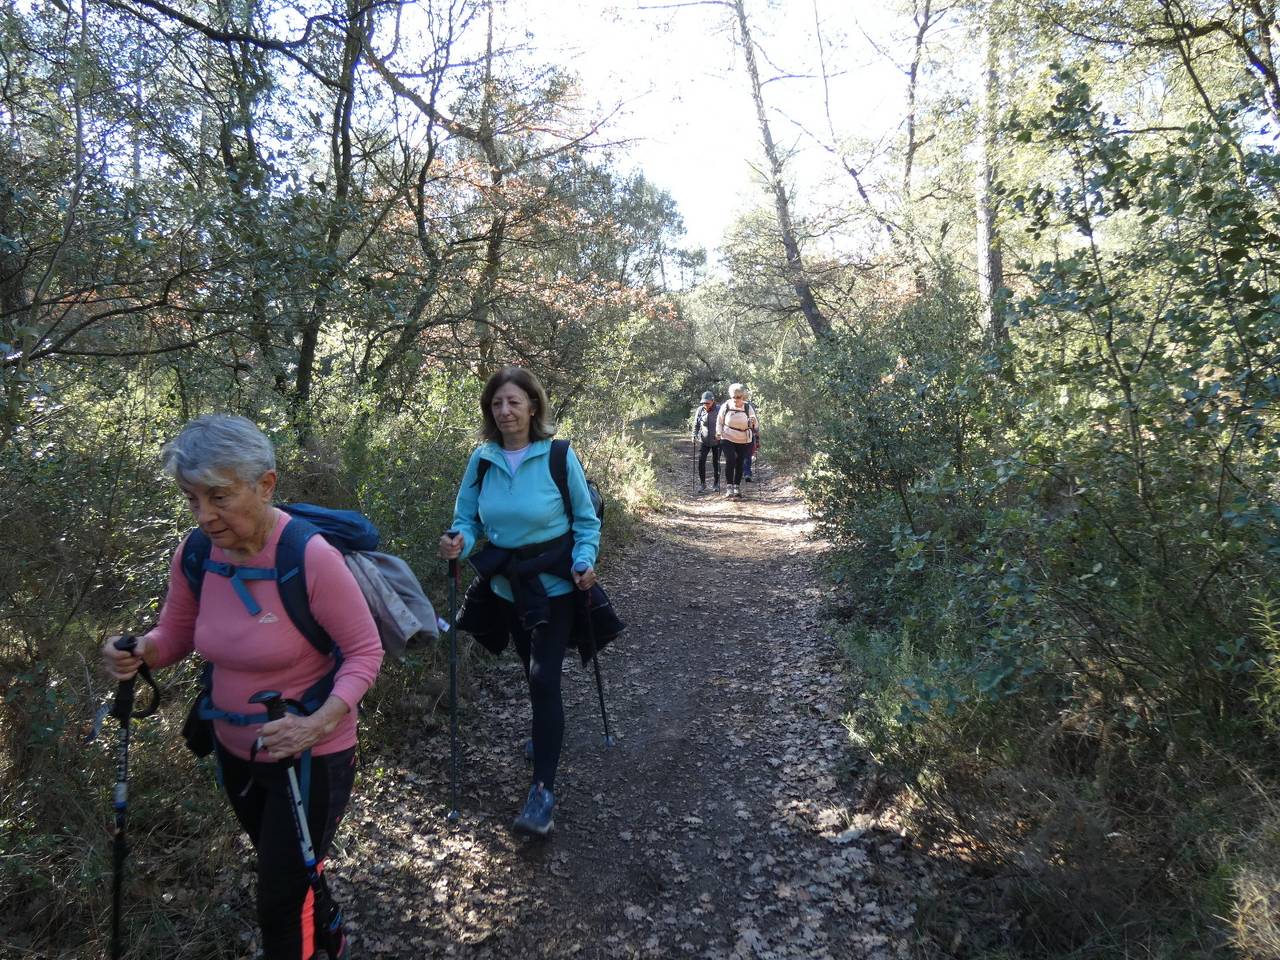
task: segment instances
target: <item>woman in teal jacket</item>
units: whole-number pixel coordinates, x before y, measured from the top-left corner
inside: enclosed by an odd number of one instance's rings
[[[571,550],[572,581],[547,571],[516,582],[501,572],[491,575],[490,589],[507,604],[511,636],[526,672],[532,710],[533,783],[524,806],[513,823],[516,830],[545,837],[554,826],[554,786],[564,735],[564,712],[560,686],[562,665],[573,620],[573,588],[586,591],[594,585],[600,529],[584,472],[572,449],[568,450],[568,479],[572,517],[567,516],[563,500],[548,466],[554,428],[544,387],[530,372],[520,367],[506,367],[490,377],[480,398],[483,442],[470,458],[456,500],[452,531],[440,539],[440,556],[449,560],[472,554],[481,538],[521,559]],[[481,477],[481,461],[488,463]]]

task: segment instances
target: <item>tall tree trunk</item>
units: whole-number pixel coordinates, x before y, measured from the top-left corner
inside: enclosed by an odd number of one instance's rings
[[[133,65],[133,115],[130,126],[132,146],[131,168],[133,189],[137,190],[141,188],[142,122],[144,103],[144,39],[141,23],[134,25],[131,38]]]
[[[350,192],[353,175],[352,112],[357,91],[356,74],[364,47],[371,16],[367,9],[362,10],[354,0],[348,0],[346,28],[341,75],[343,86],[337,93],[332,111],[331,140],[331,160],[335,185],[328,218],[323,250],[325,262],[329,265],[317,279],[317,292],[302,328],[297,374],[292,402],[292,418],[300,439],[307,440],[311,430],[310,402],[317,348],[332,293],[332,285],[341,271],[337,264],[340,245],[351,221]]]
[[[256,139],[258,100],[268,85],[266,57],[245,45],[224,48],[225,61],[220,63],[211,43],[206,56],[206,75],[218,99],[225,99],[225,106],[207,116],[216,129],[217,152],[220,157],[227,188],[243,211],[257,210],[266,194],[266,173]],[[271,373],[276,391],[283,397],[289,397],[290,381],[273,337],[270,304],[265,290],[268,280],[256,259],[243,267],[248,285],[246,333],[256,346],[258,361]],[[252,31],[257,13],[258,0],[213,0],[212,16],[218,29]],[[251,213],[240,217],[236,228],[247,248],[254,250],[271,249],[271,239],[263,234],[263,218]],[[202,136],[206,133],[202,114]]]
[[[915,155],[919,146],[917,142],[917,97],[920,71],[926,35],[931,25],[931,0],[924,0],[922,9],[918,1],[914,6],[914,21],[917,28],[914,41],[912,58],[908,71],[906,126],[907,138],[905,149],[902,188],[904,204],[910,205],[912,192]]]
[[[737,17],[745,59],[768,166],[770,185],[774,198],[780,232],[785,253],[787,275],[799,301],[800,308],[815,337],[824,338],[831,336],[831,325],[818,308],[805,270],[800,247],[792,219],[784,176],[783,164],[775,145],[766,113],[753,42],[743,0],[733,0],[733,7]]]
[[[976,260],[980,309],[979,321],[991,341],[1000,342],[1008,338],[1003,316],[1002,289],[1004,285],[1002,253],[996,220],[993,194],[996,106],[999,89],[999,82],[994,45],[991,29],[992,5],[989,1],[980,11],[979,40],[982,59],[976,91],[977,139],[978,154],[975,182],[976,220]]]
[[[482,374],[487,376],[494,355],[494,333],[491,319],[501,265],[507,225],[507,216],[501,197],[504,172],[496,141],[496,132],[493,72],[493,2],[487,5],[487,32],[482,110],[477,144],[481,149],[489,166],[491,191],[490,200],[492,211],[485,246],[483,265],[478,283],[472,292],[468,312],[478,343]]]
[[[917,130],[917,106],[920,75],[926,37],[932,25],[932,0],[923,0],[923,6],[918,1],[913,4],[913,12],[916,29],[911,62],[908,69],[906,128],[902,186],[902,202],[907,222],[911,219],[915,157],[921,146]],[[924,259],[919,250],[919,240],[915,236],[915,231],[910,231],[912,249],[910,259],[914,290],[918,296],[923,295],[927,286],[924,270]]]

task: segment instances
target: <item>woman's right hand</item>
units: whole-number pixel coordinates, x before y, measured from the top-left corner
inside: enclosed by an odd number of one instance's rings
[[[124,681],[133,677],[147,660],[147,655],[154,652],[154,645],[148,636],[138,636],[133,652],[118,649],[115,645],[122,635],[114,635],[107,638],[101,650],[104,664],[108,674],[117,681]]]
[[[461,554],[464,544],[464,539],[462,533],[456,533],[451,536],[447,533],[441,536],[439,546],[439,554],[442,559],[449,560],[456,560]]]

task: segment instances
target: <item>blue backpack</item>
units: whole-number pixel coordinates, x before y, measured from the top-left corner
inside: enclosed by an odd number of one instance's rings
[[[205,572],[210,572],[229,578],[235,591],[250,614],[257,615],[262,611],[244,584],[250,580],[276,580],[285,610],[296,627],[320,653],[327,655],[335,650],[335,644],[311,614],[306,591],[305,552],[307,544],[314,535],[321,534],[326,541],[344,553],[376,550],[380,542],[380,533],[369,519],[356,511],[332,509],[304,503],[279,506],[294,519],[284,527],[276,550],[276,568],[239,567],[210,560],[211,543],[207,535],[197,527],[188,536],[182,552],[181,569],[195,597],[199,601]]]
[[[317,534],[344,553],[376,550],[381,536],[369,519],[355,511],[331,509],[304,503],[279,506],[293,518],[283,529],[276,550],[275,568],[242,567],[212,560],[210,537],[197,527],[190,532],[183,546],[180,568],[198,603],[206,572],[227,577],[249,613],[255,615],[262,611],[244,583],[253,580],[275,580],[286,612],[300,633],[323,655],[333,655],[334,666],[304,693],[299,701],[305,714],[318,709],[329,696],[342,661],[342,652],[311,614],[306,588],[305,553],[307,543]],[[267,723],[267,713],[243,714],[214,709],[211,699],[213,665],[206,662],[201,677],[201,690],[188,716],[183,732],[189,746],[197,756],[207,755],[214,747],[211,721],[217,719],[242,727]]]

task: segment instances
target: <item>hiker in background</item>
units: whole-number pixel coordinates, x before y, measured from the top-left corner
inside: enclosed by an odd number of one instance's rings
[[[253,423],[243,417],[217,414],[193,419],[162,451],[163,470],[175,479],[198,526],[212,541],[207,575],[198,600],[181,568],[181,546],[171,562],[167,594],[156,628],[138,638],[134,653],[117,650],[111,636],[101,650],[109,673],[117,680],[129,679],[144,662],[154,669],[174,664],[195,650],[213,666],[212,704],[229,717],[212,721],[221,777],[230,805],[257,853],[257,908],[265,960],[310,960],[317,948],[315,898],[302,860],[284,761],[311,752],[307,817],[317,858],[324,858],[349,798],[354,778],[358,704],[378,673],[383,654],[377,629],[363,596],[339,551],[317,535],[306,541],[304,566],[311,613],[341,651],[341,659],[320,653],[293,623],[281,601],[274,572],[277,543],[292,517],[271,504],[278,480],[272,443]],[[261,715],[264,708],[249,703],[252,694],[269,688],[297,701],[325,686],[329,693],[309,716],[289,714],[275,722],[236,724],[232,718]]]
[[[725,464],[726,498],[741,498],[741,480],[746,457],[750,449],[757,420],[753,412],[749,410],[744,400],[745,389],[741,383],[733,383],[728,390],[728,399],[720,408],[717,420],[717,432],[724,450]]]
[[[712,459],[714,482],[714,491],[720,491],[720,442],[716,430],[718,408],[714,393],[708,390],[702,394],[701,403],[695,412],[692,440],[698,445],[697,464],[699,483],[698,493],[707,493],[706,476],[706,463],[709,453]]]
[[[760,436],[758,412],[751,401],[751,392],[749,388],[744,388],[744,402],[749,415],[755,418],[755,424],[752,429],[752,440],[745,458],[743,469],[743,482],[753,482],[752,470],[754,459],[760,445]]]
[[[472,558],[472,563],[487,580],[525,670],[532,712],[533,781],[525,803],[512,824],[517,831],[545,837],[554,826],[555,782],[564,736],[564,711],[561,690],[562,665],[574,620],[574,588],[587,591],[597,582],[594,570],[600,538],[600,527],[582,466],[571,448],[567,452],[567,477],[571,517],[550,470],[550,454],[555,427],[544,388],[533,374],[520,367],[506,367],[489,378],[480,398],[482,443],[470,458],[457,495],[452,530],[440,539],[439,555],[448,561],[472,554],[483,536],[506,562],[557,558],[540,568],[561,570],[509,576],[502,572],[487,574],[478,564],[489,548]],[[568,569],[586,563],[583,572]]]

